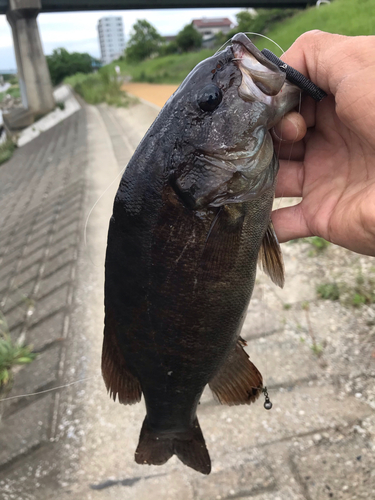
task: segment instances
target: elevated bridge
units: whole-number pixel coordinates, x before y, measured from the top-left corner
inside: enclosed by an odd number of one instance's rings
[[[54,12],[81,11],[118,10],[153,9],[199,8],[221,8],[226,7],[251,8],[303,8],[309,5],[315,4],[317,0],[216,0],[107,0],[41,0],[40,12]],[[0,14],[5,14],[12,0],[0,0]],[[15,1],[14,3],[24,3],[20,2]]]

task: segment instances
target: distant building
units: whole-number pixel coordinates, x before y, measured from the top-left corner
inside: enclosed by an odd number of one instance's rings
[[[228,33],[235,25],[229,18],[204,18],[199,19],[195,19],[191,22],[195,28],[203,37],[203,41],[211,38],[220,32],[224,34]]]
[[[166,42],[171,42],[176,40],[177,35],[168,35],[163,37]]]
[[[98,32],[101,55],[102,64],[108,64],[122,55],[125,48],[125,40],[123,22],[122,17],[116,17],[112,16],[110,17],[105,17],[100,19],[98,23]]]

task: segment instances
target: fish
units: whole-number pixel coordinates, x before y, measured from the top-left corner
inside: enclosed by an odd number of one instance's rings
[[[282,287],[284,280],[282,254],[270,218],[274,195],[278,163],[269,131],[285,113],[299,104],[300,90],[285,80],[285,74],[264,56],[243,33],[232,38],[231,45],[197,65],[167,102],[142,140],[126,168],[116,194],[109,226],[105,266],[105,320],[102,356],[102,375],[110,396],[124,405],[138,403],[144,395],[146,413],[135,454],[137,464],[163,465],[175,454],[185,465],[203,474],[211,473],[211,461],[197,417],[197,406],[207,383],[220,404],[233,405],[254,403],[263,390],[263,378],[244,350],[245,341],[239,336],[253,290],[258,260],[274,282]]]

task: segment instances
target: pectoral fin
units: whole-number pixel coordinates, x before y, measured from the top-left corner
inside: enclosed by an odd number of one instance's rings
[[[235,261],[240,245],[242,228],[244,220],[244,216],[241,206],[230,205],[232,206],[221,206],[211,224],[210,230],[207,235],[206,241],[202,256],[202,266],[205,270],[214,271],[221,273],[230,269]]]
[[[263,270],[272,280],[275,284],[283,288],[285,280],[284,275],[284,267],[281,249],[271,220],[264,236],[258,257],[258,263]]]
[[[239,341],[233,351],[229,356],[220,370],[210,382],[209,386],[215,396],[221,404],[234,405],[245,404],[249,404],[255,401],[261,393],[263,385],[262,375],[250,360],[248,354],[242,349],[243,341]]]

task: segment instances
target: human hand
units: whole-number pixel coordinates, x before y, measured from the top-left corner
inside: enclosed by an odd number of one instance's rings
[[[375,255],[375,36],[348,37],[316,31],[303,34],[282,57],[284,61],[302,73],[327,92],[328,97],[318,104],[308,97],[302,100],[301,113],[291,112],[274,129],[275,150],[279,152],[280,164],[276,193],[277,197],[303,197],[298,205],[274,211],[271,217],[280,243],[292,239],[316,235],[361,254]]]

